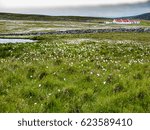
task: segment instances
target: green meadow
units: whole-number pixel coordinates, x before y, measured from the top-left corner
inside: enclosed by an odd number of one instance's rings
[[[84,112],[97,113],[127,112],[132,113],[134,112],[139,113],[143,112],[148,113],[150,112],[150,33],[99,33],[95,34],[50,35],[36,36],[29,36],[30,39],[36,40],[34,43],[0,44],[0,112],[30,112],[58,113],[62,112],[77,113],[86,113]]]

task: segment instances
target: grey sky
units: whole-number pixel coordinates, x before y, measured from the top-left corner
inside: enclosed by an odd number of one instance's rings
[[[92,5],[90,6],[96,5],[100,5],[117,4],[134,3],[141,2],[145,2],[149,0],[0,0],[1,2],[1,6],[11,8],[15,8],[22,7],[20,8],[27,7],[55,7],[72,6],[87,6]]]
[[[93,2],[93,4],[89,4],[91,3],[91,1],[88,3],[84,5],[82,2],[84,2],[86,1],[84,0],[76,0],[77,1],[73,4],[75,5],[71,5],[72,2],[71,2],[67,4],[64,3],[63,5],[56,3],[60,0],[56,0],[54,1],[58,1],[50,4],[50,0],[49,1],[46,6],[45,4],[41,4],[41,6],[38,5],[40,4],[34,4],[35,0],[31,0],[30,0],[32,4],[30,4],[27,2],[28,0],[25,1],[28,3],[23,3],[24,0],[19,0],[23,2],[21,3],[7,4],[7,2],[12,1],[19,1],[17,0],[0,0],[0,12],[4,12],[21,13],[35,14],[54,15],[61,15],[65,16],[69,15],[76,16],[85,16],[108,17],[112,17],[127,16],[136,15],[144,13],[150,12],[150,0],[149,2],[144,0],[136,1],[138,0],[110,0],[105,0],[105,2],[103,2],[100,0],[92,0]],[[36,0],[37,1],[41,1],[45,2],[49,0]],[[81,6],[73,6],[79,4]],[[61,1],[68,1],[66,0],[62,0]],[[74,1],[75,0],[70,0],[70,1]],[[77,3],[80,1],[81,3]],[[128,1],[132,1],[132,3],[130,2]]]

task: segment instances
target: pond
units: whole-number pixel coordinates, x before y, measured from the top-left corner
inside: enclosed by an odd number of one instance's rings
[[[0,44],[13,43],[28,43],[37,42],[35,40],[25,39],[4,39],[0,38]]]

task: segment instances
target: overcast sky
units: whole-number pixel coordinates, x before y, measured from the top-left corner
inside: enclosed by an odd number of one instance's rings
[[[141,2],[148,1],[146,0],[0,0],[1,4],[1,6],[6,7],[14,8],[19,7],[44,7],[61,6],[73,6],[94,5],[115,4],[130,3]]]
[[[0,12],[4,12],[23,13],[37,14],[54,15],[71,15],[90,16],[111,17],[121,16],[134,15],[142,13],[150,12],[150,4],[146,2],[150,1],[148,0],[0,0]]]

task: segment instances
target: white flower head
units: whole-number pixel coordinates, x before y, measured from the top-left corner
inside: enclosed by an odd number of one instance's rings
[[[101,74],[97,74],[98,78],[100,75]]]

